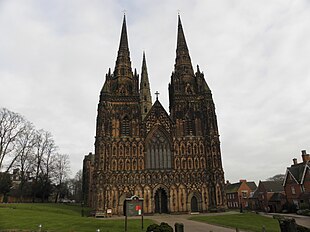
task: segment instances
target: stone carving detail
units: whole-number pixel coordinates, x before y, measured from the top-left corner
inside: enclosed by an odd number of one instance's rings
[[[139,85],[139,76],[136,71],[132,71],[128,45],[126,22],[124,18],[119,49],[114,71],[109,70],[106,76],[106,80],[100,93],[98,108],[95,149],[95,155],[91,154],[85,157],[83,166],[85,185],[84,200],[88,205],[96,210],[106,212],[107,208],[112,209],[113,214],[122,215],[126,197],[137,195],[144,198],[144,213],[168,213],[198,211],[203,212],[216,207],[225,207],[224,186],[224,174],[222,166],[218,129],[214,103],[211,92],[204,78],[204,74],[197,68],[197,72],[193,70],[180,18],[179,17],[176,59],[169,86],[169,115],[157,98],[152,106],[145,54],[143,59],[140,89]]]

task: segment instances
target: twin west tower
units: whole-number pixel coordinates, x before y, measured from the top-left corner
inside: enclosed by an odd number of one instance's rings
[[[144,213],[168,213],[201,212],[216,208],[225,208],[224,181],[217,121],[211,91],[198,65],[195,73],[193,69],[181,22],[180,15],[178,21],[176,59],[169,86],[169,115],[156,97],[152,105],[145,53],[143,57],[140,83],[138,74],[132,70],[127,35],[126,20],[124,16],[118,53],[114,71],[109,70],[101,92],[98,108],[95,148],[95,154],[90,154],[84,158],[84,200],[98,212],[105,212],[109,209],[115,214],[122,215],[124,210],[124,199],[136,195],[144,199]]]

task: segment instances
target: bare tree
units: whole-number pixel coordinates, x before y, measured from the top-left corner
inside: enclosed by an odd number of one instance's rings
[[[8,172],[10,171],[12,167],[16,167],[20,168],[20,171],[25,171],[25,165],[28,161],[30,157],[33,153],[35,139],[35,131],[34,127],[30,122],[26,121],[25,120],[23,129],[17,136],[14,143],[14,149],[12,152],[12,158],[8,166],[6,171]]]
[[[40,130],[36,132],[35,139],[35,143],[34,150],[35,148],[34,157],[35,163],[34,172],[35,170],[34,183],[35,181],[33,192],[33,200],[34,202],[37,191],[38,187],[37,185],[39,177],[41,178],[40,184],[47,184],[50,180],[50,171],[51,157],[56,148],[54,140],[52,137],[51,133],[43,130]],[[42,200],[44,200],[45,196],[45,194],[43,194]],[[43,188],[44,190],[44,185]]]
[[[7,173],[13,168],[20,168],[20,173],[21,183],[19,187],[19,195],[22,201],[24,190],[24,183],[25,185],[25,191],[28,191],[34,202],[36,197],[40,197],[43,201],[48,199],[48,197],[52,191],[52,180],[57,183],[56,194],[56,202],[59,195],[61,187],[67,178],[70,172],[69,155],[56,154],[57,147],[51,133],[44,130],[36,130],[34,126],[20,115],[5,108],[0,108],[0,170],[3,169],[5,163]],[[31,185],[29,179],[33,179]]]
[[[0,111],[0,169],[2,168],[5,157],[11,153],[14,150],[15,146],[15,142],[18,135],[24,131],[25,127],[25,119],[20,115],[9,110],[5,108],[1,108]]]
[[[14,157],[11,162],[7,170],[8,171],[12,166],[16,167],[20,169],[20,176],[21,182],[19,186],[20,197],[21,201],[23,201],[24,191],[24,187],[26,183],[30,178],[30,174],[33,172],[34,168],[34,156],[35,134],[36,136],[35,131],[36,132],[33,125],[32,124],[28,122],[25,127],[25,128],[22,133],[20,133],[16,140],[15,153]]]
[[[69,177],[70,171],[70,165],[69,156],[66,154],[57,154],[56,157],[54,174],[55,176],[56,188],[57,188],[56,192],[55,203],[59,201],[58,200],[61,190],[63,184],[65,180]]]
[[[76,202],[81,202],[82,200],[82,170],[80,170],[76,173],[75,177],[70,180],[71,187],[71,191],[72,197]]]
[[[276,174],[278,175],[274,175],[274,176],[267,179],[269,181],[284,181],[285,175],[286,174]]]

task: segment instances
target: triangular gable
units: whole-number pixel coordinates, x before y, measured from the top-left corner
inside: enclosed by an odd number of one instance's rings
[[[286,172],[284,181],[283,186],[286,186],[287,179],[290,175],[296,183],[299,184],[295,177],[294,176],[290,171],[291,170],[287,169]]]
[[[301,184],[305,184],[304,183],[305,178],[308,170],[309,173],[310,169],[310,168],[308,164],[306,164],[305,167],[301,181]]]
[[[152,129],[155,126],[161,125],[168,133],[170,133],[172,129],[172,121],[168,114],[161,104],[158,100],[156,100],[144,119],[145,128],[146,130],[146,134],[148,134]]]
[[[246,182],[246,183],[251,190],[251,191],[255,191],[257,188],[257,184],[256,186],[255,182]]]

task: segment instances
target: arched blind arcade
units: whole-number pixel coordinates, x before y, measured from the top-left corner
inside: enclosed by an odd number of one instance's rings
[[[153,133],[151,139],[150,137],[146,143],[146,169],[167,169],[171,168],[171,150],[168,138],[166,137],[164,133],[159,130],[158,130]]]

